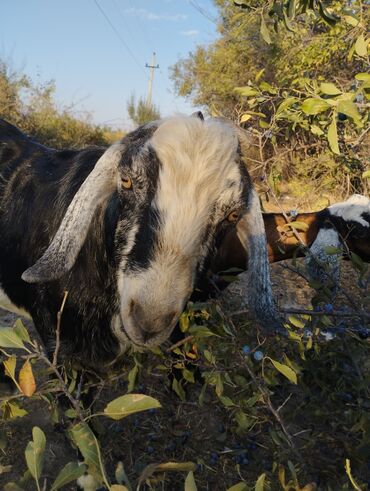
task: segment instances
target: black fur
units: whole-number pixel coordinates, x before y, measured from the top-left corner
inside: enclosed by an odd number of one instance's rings
[[[0,285],[14,304],[30,313],[49,353],[54,350],[56,317],[62,301],[64,289],[69,291],[68,298],[63,314],[61,327],[62,349],[61,355],[66,356],[86,367],[103,367],[117,356],[118,345],[110,327],[112,316],[118,313],[115,270],[117,259],[114,255],[116,240],[122,240],[117,225],[119,216],[131,208],[129,197],[124,201],[115,193],[106,205],[97,210],[86,240],[73,269],[60,280],[40,285],[28,284],[21,280],[21,274],[43,254],[56,232],[72,198],[105,150],[103,147],[94,147],[79,151],[49,149],[29,139],[15,127],[0,119]],[[128,136],[130,144],[122,160],[129,166],[133,156],[153,133],[154,129],[138,129]],[[158,172],[158,166],[153,165],[150,173]]]
[[[41,284],[28,284],[21,279],[22,273],[40,258],[51,242],[73,197],[105,150],[105,147],[91,147],[80,151],[70,150],[57,151],[43,146],[31,140],[12,125],[0,120],[0,285],[13,303],[29,312],[49,354],[54,351],[56,321],[65,290],[69,291],[61,322],[61,357],[71,359],[75,364],[96,370],[102,370],[117,357],[119,349],[118,342],[111,329],[111,319],[119,313],[116,272],[121,256],[125,243],[129,220],[121,217],[134,217],[139,219],[140,228],[133,247],[128,254],[126,269],[134,270],[147,267],[156,238],[160,218],[150,205],[154,196],[160,167],[160,163],[153,149],[148,146],[142,157],[143,145],[153,134],[156,126],[140,128],[125,137],[126,149],[121,158],[120,169],[121,174],[132,173],[137,187],[132,190],[119,190],[112,195],[109,200],[97,209],[86,239],[73,268],[59,280]],[[241,163],[243,185],[246,191],[250,184],[248,175]],[[140,154],[143,159],[140,166],[132,166],[133,159]],[[227,222],[217,228],[216,235],[223,236]],[[210,243],[217,242],[216,237],[210,237]]]

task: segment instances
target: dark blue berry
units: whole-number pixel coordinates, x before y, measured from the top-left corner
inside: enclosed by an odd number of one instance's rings
[[[244,345],[242,349],[243,353],[246,355],[248,355],[250,352],[250,347],[248,345]]]
[[[154,448],[152,446],[148,446],[146,450],[148,454],[149,453],[150,454],[154,452]]]
[[[334,310],[333,305],[329,303],[330,304],[325,304],[324,307],[324,312],[328,313],[332,313]]]

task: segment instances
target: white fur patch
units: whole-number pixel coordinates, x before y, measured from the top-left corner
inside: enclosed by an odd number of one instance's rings
[[[333,205],[328,207],[331,215],[337,216],[342,218],[346,221],[353,221],[358,223],[365,227],[370,227],[370,223],[360,216],[364,213],[370,214],[370,199],[364,196],[358,194],[354,194],[347,200],[343,202],[337,203]]]
[[[192,290],[197,266],[204,259],[217,224],[223,220],[236,207],[241,205],[243,186],[239,164],[237,133],[231,125],[216,120],[202,121],[198,118],[178,117],[166,120],[159,126],[147,144],[153,147],[161,163],[159,171],[156,193],[151,204],[160,217],[155,246],[149,267],[134,274],[118,274],[118,288],[121,298],[121,314],[124,328],[130,339],[139,345],[144,343],[131,314],[133,300],[153,322],[151,344],[158,345],[168,337]],[[166,324],[161,326],[161,318]]]
[[[29,313],[28,312],[12,303],[11,301],[4,291],[3,291],[0,286],[0,307],[5,310],[9,311],[22,316],[26,318],[31,319],[31,317]]]

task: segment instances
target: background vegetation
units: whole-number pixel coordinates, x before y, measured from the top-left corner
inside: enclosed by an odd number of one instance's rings
[[[306,207],[321,206],[331,197],[342,198],[354,192],[364,192],[367,188],[362,176],[369,162],[370,139],[369,132],[369,97],[370,86],[368,40],[366,32],[369,24],[370,10],[361,0],[327,1],[281,1],[215,0],[219,13],[219,38],[209,46],[200,46],[186,58],[178,61],[172,69],[172,75],[178,95],[187,97],[210,114],[229,117],[243,125],[250,133],[254,148],[250,155],[249,167],[254,168],[258,176],[266,175],[265,189],[272,188],[276,193],[284,192],[295,198],[295,203]]]
[[[94,124],[89,113],[76,113],[72,107],[59,107],[55,100],[55,82],[51,81],[41,84],[34,82],[26,75],[11,69],[11,61],[0,60],[0,117],[17,126],[26,133],[45,145],[57,148],[73,147],[78,148],[92,144],[101,145],[109,144],[123,136],[121,131],[114,131],[109,128]]]

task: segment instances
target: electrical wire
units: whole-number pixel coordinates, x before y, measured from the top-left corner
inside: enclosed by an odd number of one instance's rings
[[[131,57],[136,64],[142,71],[145,75],[146,75],[145,71],[128,45],[124,40],[107,15],[103,9],[100,5],[97,0],[94,0],[94,2],[98,8],[101,13],[104,17],[119,40]]]

